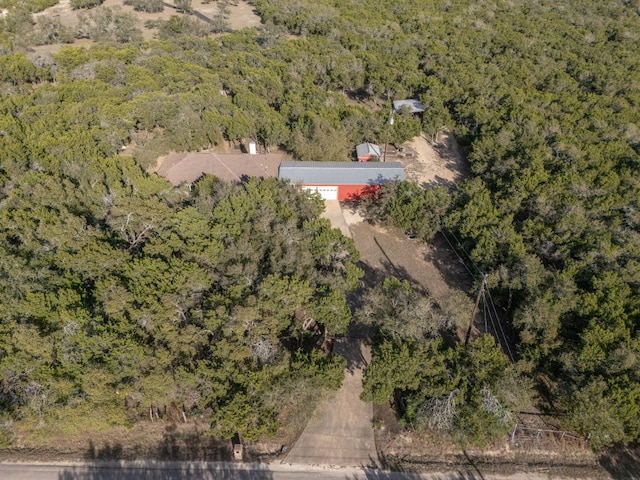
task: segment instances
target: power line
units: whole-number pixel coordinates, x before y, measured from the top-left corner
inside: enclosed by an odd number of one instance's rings
[[[483,311],[485,328],[485,332],[489,331],[488,330],[487,317],[490,313],[488,310],[488,306],[486,301],[487,300],[483,301]],[[483,294],[483,300],[484,298],[484,292]]]
[[[493,331],[493,335],[499,343],[505,347],[510,358],[512,363],[515,362],[510,350],[508,341],[505,335],[499,318],[496,312],[495,318],[488,306],[488,302],[486,301],[485,292],[483,292],[483,297],[484,305],[487,311],[488,316],[492,326]],[[492,299],[489,291],[487,288],[486,293],[489,294],[489,298]],[[500,332],[502,332],[502,338],[500,338]],[[493,309],[495,313],[495,306]],[[498,326],[496,328],[496,322]]]
[[[488,312],[488,317],[491,322],[492,327],[493,331],[493,335],[497,340],[497,334],[498,330],[495,323],[493,316],[490,310],[488,310],[488,303],[486,300],[485,292],[483,292],[483,297],[484,305]],[[497,342],[500,342],[499,338]]]
[[[441,232],[451,249],[456,255],[459,259],[461,263],[465,268],[474,280],[477,280],[476,276],[473,273],[469,268],[462,257],[461,257],[444,232],[444,230],[441,230]]]
[[[488,329],[487,316],[491,322],[495,337],[502,336],[502,341],[513,364],[515,360],[510,348],[509,343],[503,328],[489,289],[486,289],[488,295],[491,308],[489,310],[485,295],[485,290],[486,282],[488,275],[483,273],[467,252],[453,231],[449,230],[450,233],[471,264],[483,277],[475,307],[472,316],[467,332],[465,340],[465,346],[468,342],[473,322],[478,309],[481,296],[483,300],[483,312],[485,324],[485,333]],[[477,277],[473,273],[445,233],[443,228],[441,232],[446,241],[473,279],[477,281]],[[497,322],[498,328],[496,328],[495,322]]]
[[[489,289],[487,289],[487,293],[489,297],[490,303],[496,317],[500,331],[502,335],[507,351],[512,362],[515,362],[514,357],[509,346],[509,343],[505,333],[502,327],[498,314]]]
[[[454,238],[469,261],[472,265],[478,272],[481,276],[484,274],[467,252],[462,244],[457,237],[454,232],[450,230],[449,232]]]

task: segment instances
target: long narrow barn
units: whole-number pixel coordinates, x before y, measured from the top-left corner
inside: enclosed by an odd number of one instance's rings
[[[282,179],[287,179],[293,184],[301,185],[303,188],[318,192],[325,200],[355,200],[360,198],[363,194],[374,190],[384,183],[394,180],[402,181],[406,179],[404,168],[400,162],[316,162],[288,161],[280,163],[278,177]]]

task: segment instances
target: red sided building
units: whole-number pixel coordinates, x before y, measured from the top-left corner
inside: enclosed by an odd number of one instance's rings
[[[323,162],[301,161],[290,161],[280,163],[278,178],[288,180],[293,184],[299,185],[305,189],[318,192],[325,200],[357,200],[365,193],[372,190],[389,181],[395,180],[402,181],[406,179],[404,168],[400,162]]]

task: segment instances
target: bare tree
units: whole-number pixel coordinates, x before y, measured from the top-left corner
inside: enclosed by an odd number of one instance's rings
[[[426,427],[443,431],[448,431],[453,427],[455,418],[457,413],[456,406],[456,396],[459,390],[455,389],[447,395],[434,397],[429,397],[418,410],[418,417]]]
[[[268,364],[276,358],[280,352],[280,347],[269,338],[265,336],[261,336],[251,347],[252,357],[258,361],[262,365]]]
[[[512,413],[502,405],[498,398],[494,395],[488,385],[485,384],[481,390],[482,400],[482,408],[487,412],[497,417],[498,420],[501,425],[509,425],[513,423]]]

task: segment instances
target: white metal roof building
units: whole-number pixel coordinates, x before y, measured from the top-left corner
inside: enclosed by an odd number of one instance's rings
[[[404,108],[408,109],[410,113],[421,113],[425,111],[425,107],[419,100],[413,99],[408,99],[404,100],[399,100],[393,101],[393,108],[395,112],[400,113]]]

